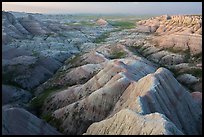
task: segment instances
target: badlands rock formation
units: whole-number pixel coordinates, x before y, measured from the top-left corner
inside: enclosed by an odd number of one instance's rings
[[[48,79],[61,65],[61,63],[51,58],[40,57],[36,57],[32,56],[32,53],[30,53],[24,50],[13,48],[9,48],[5,47],[8,49],[3,49],[3,56],[2,60],[3,70],[2,75],[3,73],[3,82],[8,84],[10,83],[14,83],[18,85],[24,89],[30,90],[31,89]]]
[[[136,80],[155,70],[148,67],[141,67],[145,64],[139,61],[129,60],[127,65],[120,61],[115,61],[111,62],[103,69],[96,75],[83,85],[72,87],[65,90],[57,93],[51,96],[45,103],[44,113],[53,112],[53,116],[63,121],[62,127],[67,134],[82,134],[88,127],[92,122],[96,121],[101,120],[107,116],[109,112],[114,106],[117,101],[121,95],[125,90],[132,80]],[[141,66],[137,68],[135,66]],[[140,70],[143,68],[142,72]]]
[[[97,28],[94,29],[97,31],[90,32],[90,28],[88,29],[80,30],[79,25],[78,28],[59,23],[53,21],[49,22],[46,20],[41,21],[35,18],[40,15],[31,14],[27,15],[23,15],[23,17],[16,17],[12,14],[8,12],[2,12],[3,17],[2,20],[2,28],[3,36],[2,34],[3,42],[2,40],[3,57],[3,75],[5,84],[13,84],[17,85],[22,88],[27,90],[31,90],[43,82],[44,82],[54,74],[56,70],[60,68],[62,64],[66,59],[71,57],[78,53],[87,49],[91,49],[91,47],[87,46],[86,42],[92,44],[92,48],[96,45],[90,42],[98,36],[94,33],[100,34],[107,30],[105,29],[102,31]],[[59,28],[56,30],[53,28]]]
[[[7,85],[2,85],[2,103],[3,105],[11,103],[13,104],[17,104],[28,103],[32,97],[32,95],[28,92],[30,91],[26,91],[22,89]]]
[[[2,24],[3,40],[2,46],[3,88],[3,112],[2,110],[3,119],[2,126],[3,134],[71,134],[83,135],[96,134],[155,135],[193,135],[202,134],[202,73],[201,38],[202,32],[198,29],[202,28],[201,16],[166,16],[156,17],[143,21],[138,22],[138,28],[126,29],[107,25],[106,21],[102,19],[97,20],[99,24],[87,25],[86,21],[90,19],[76,17],[68,15],[57,15],[29,14],[12,14],[7,12],[3,12]],[[169,38],[176,36],[173,40]],[[189,27],[192,31],[187,31]],[[185,51],[180,50],[180,46]]]
[[[202,51],[202,16],[184,15],[180,15],[178,16],[162,16],[149,19],[138,22],[138,30],[142,32],[151,32],[156,33],[159,37],[155,37],[153,41],[155,41],[158,45],[159,46],[165,48],[172,48],[175,50],[180,50],[182,51],[189,50],[192,55],[200,54]]]
[[[138,27],[137,27],[136,31],[141,33],[148,32],[149,34],[146,33],[147,37],[140,38],[140,40],[124,39],[121,43],[140,53],[143,56],[149,60],[166,67],[173,71],[178,80],[191,90],[191,92],[197,91],[202,92],[202,85],[201,87],[202,79],[202,33],[199,33],[202,28],[202,16],[197,15],[181,15],[177,16],[163,16],[155,17],[145,20],[140,21],[137,23]],[[188,31],[190,29],[193,31]]]
[[[95,46],[95,44],[91,42],[105,31],[110,31],[108,30],[112,28],[103,28],[103,30],[97,27],[93,28],[85,28],[82,31],[83,26],[70,26],[58,21],[65,18],[63,17],[56,22],[54,21],[48,21],[49,15],[27,14],[26,13],[22,15],[20,13],[17,17],[13,14],[9,12],[2,11],[2,55],[3,93],[3,105],[7,104],[18,107],[22,107],[28,109],[32,111],[29,107],[29,102],[33,96],[31,91],[39,85],[49,79],[62,65],[66,59],[71,57],[83,50],[85,51],[88,47],[89,50]],[[28,131],[25,127],[24,130],[26,131],[20,130],[18,134],[28,134],[42,134],[39,132],[35,132],[34,128]],[[71,72],[69,74],[75,75],[78,70],[83,72],[84,69],[91,67],[93,68],[90,72],[95,72],[95,67],[88,65]],[[89,75],[89,72],[85,72],[84,76],[79,80],[74,81],[73,77],[68,76],[68,80],[73,80],[72,83],[81,83],[85,77]],[[10,132],[5,132],[5,134],[16,134],[12,130],[16,130],[12,128]],[[47,130],[46,134],[55,134],[51,130]],[[8,121],[4,121],[4,125],[9,124]],[[90,43],[92,46],[87,46],[87,43]],[[80,44],[84,44],[84,46],[79,46]],[[7,115],[4,112],[3,115]],[[21,118],[26,121],[26,119]]]
[[[183,133],[177,129],[175,125],[167,119],[164,115],[157,113],[152,113],[144,116],[136,113],[135,112],[128,109],[123,109],[112,117],[106,120],[104,120],[100,122],[92,124],[84,135],[97,135],[95,134],[104,135],[183,135]]]
[[[2,108],[2,134],[5,135],[58,135],[62,134],[60,133],[59,132],[44,121],[41,120],[32,114],[25,110],[21,108],[10,108],[5,106],[5,107]]]
[[[159,68],[154,74],[150,74],[142,78],[136,83],[131,84],[121,97],[120,100],[116,105],[113,111],[114,113],[118,111],[123,108],[129,108],[141,114],[147,114],[155,112],[158,112],[165,115],[168,118],[176,125],[179,130],[186,134],[197,134],[201,133],[201,128],[199,124],[202,113],[198,105],[196,105],[189,92],[183,87],[182,87],[168,70],[163,68]],[[190,119],[186,120],[187,116]],[[189,124],[186,123],[193,123]]]
[[[98,19],[96,22],[96,24],[101,26],[105,26],[109,23],[105,20],[103,19]]]
[[[151,113],[158,112],[165,115],[172,122],[171,126],[164,126],[160,123],[156,123],[165,129],[154,133],[155,134],[200,134],[201,132],[200,121],[202,113],[201,109],[193,99],[186,89],[182,87],[168,70],[160,68],[154,74],[150,74],[144,77],[144,74],[137,70],[133,71],[133,66],[138,67],[136,62],[130,67],[121,62],[116,62],[117,67],[115,66],[117,72],[120,71],[119,67],[123,68],[121,73],[112,77],[112,73],[114,75],[114,71],[109,68],[111,64],[102,70],[95,76],[83,85],[71,87],[66,90],[61,91],[51,96],[45,103],[44,114],[52,113],[53,116],[61,120],[62,124],[61,126],[66,134],[82,134],[88,127],[91,123],[99,121],[107,117],[111,117],[119,111],[127,108],[132,110],[145,116]],[[101,127],[96,128],[93,123],[87,134],[92,134],[92,130],[94,128],[93,134],[118,134],[111,130],[101,131]],[[138,134],[150,134],[149,129],[148,131],[133,133]],[[118,132],[122,134],[132,134],[129,130],[126,132]],[[117,122],[118,127],[114,127],[119,130],[120,124]],[[189,120],[185,120],[187,116]],[[104,79],[97,79],[99,77]],[[138,82],[133,82],[139,80]],[[148,71],[145,74],[146,75]]]

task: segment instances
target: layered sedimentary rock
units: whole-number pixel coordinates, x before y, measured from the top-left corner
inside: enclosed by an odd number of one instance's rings
[[[84,135],[183,135],[183,133],[179,130],[178,130],[176,126],[163,115],[158,113],[153,113],[146,115],[141,115],[132,111],[128,109],[123,109],[112,117],[99,122],[97,122],[91,125],[88,129]]]
[[[7,44],[7,43],[11,42],[12,39],[24,39],[28,37],[28,35],[34,35],[45,34],[46,32],[47,31],[43,30],[39,22],[30,15],[27,17],[22,17],[21,19],[17,18],[12,14],[8,12],[4,12],[3,10],[2,15],[2,31],[4,35],[3,36],[2,34],[3,44]]]
[[[129,85],[131,81],[135,81],[139,79],[149,73],[154,72],[155,68],[144,63],[139,60],[137,61],[132,60],[126,61],[127,65],[121,61],[114,60],[116,61],[110,61],[106,66],[106,67],[84,84],[71,87],[65,90],[59,92],[49,97],[45,103],[44,109],[44,114],[51,112],[53,112],[53,116],[62,121],[61,129],[62,128],[64,129],[64,133],[69,134],[80,134],[84,133],[90,124],[96,121],[99,121],[105,118],[109,113],[119,98]]]
[[[60,134],[56,129],[52,127],[44,121],[38,118],[24,109],[20,108],[11,108],[4,106],[2,112],[2,134],[5,135],[60,135]]]
[[[195,53],[197,48],[188,48],[189,44],[192,45],[191,41],[195,44],[199,45],[200,39],[197,35],[202,35],[201,31],[193,26],[199,23],[194,20],[201,20],[196,17],[192,20],[185,18],[167,16],[152,18],[146,21],[138,22],[139,28],[135,29],[110,32],[109,37],[102,44],[92,42],[102,34],[111,30],[104,20],[98,20],[99,25],[89,26],[70,26],[69,23],[73,25],[83,25],[75,21],[71,21],[64,16],[56,16],[59,21],[54,22],[45,18],[55,17],[55,15],[38,15],[34,14],[20,18],[16,18],[12,15],[5,13],[3,20],[3,33],[2,38],[4,38],[3,55],[3,84],[8,84],[14,86],[3,85],[3,94],[4,98],[3,103],[12,105],[12,108],[3,108],[3,134],[58,134],[55,130],[25,110],[13,107],[22,105],[13,105],[13,103],[18,104],[23,104],[28,102],[30,98],[30,93],[23,89],[34,90],[34,97],[30,102],[23,107],[31,111],[35,114],[44,119],[64,134],[123,134],[130,135],[135,134],[140,135],[147,134],[160,135],[158,134],[173,135],[187,134],[189,135],[202,134],[202,93],[198,92],[191,93],[178,82],[186,83],[189,87],[193,87],[192,91],[202,91],[201,84],[200,71],[202,68],[200,53]],[[180,41],[168,39],[168,45],[161,41],[162,45],[158,45],[160,38],[166,37],[171,35],[182,36]],[[189,32],[184,25],[189,23],[193,25],[188,28],[194,27]],[[158,68],[162,66],[169,67],[172,71],[176,72],[174,75],[168,70],[164,68]],[[153,32],[152,36],[145,33],[138,33],[139,29],[144,32]],[[35,35],[29,39],[19,39],[28,35]],[[178,44],[175,48],[171,48],[171,43]],[[179,44],[184,51],[179,52],[178,48]],[[187,41],[187,45],[182,46],[183,41]],[[177,26],[177,18],[179,18],[178,23],[182,29]],[[18,128],[13,122],[20,125]],[[23,28],[27,28],[27,32],[23,30]],[[15,39],[12,44],[8,43]],[[22,87],[17,89],[15,86]],[[189,37],[185,37],[187,33]]]
[[[143,20],[139,22],[138,23],[138,31],[143,32],[147,32],[156,33],[160,36],[155,37],[153,40],[154,41],[161,47],[168,48],[172,48],[175,50],[181,50],[186,51],[184,50],[189,50],[192,55],[200,54],[202,51],[202,16],[186,15],[181,15],[177,16],[161,16],[152,18],[147,20]]]
[[[26,17],[19,18],[19,21],[24,28],[32,34],[35,35],[45,34],[49,31],[47,30],[45,30],[42,25],[42,23],[36,20],[32,15],[29,15]]]
[[[139,71],[135,70],[135,73],[132,69],[121,62],[117,62],[119,72],[122,65],[122,74],[120,73],[112,77],[113,71],[109,67],[117,69],[117,67],[110,66],[102,70],[95,76],[83,85],[75,86],[59,92],[49,97],[45,103],[44,114],[52,112],[52,116],[60,120],[62,123],[60,127],[63,129],[65,134],[83,134],[86,130],[86,134],[191,134],[201,134],[201,123],[202,111],[199,103],[195,101],[185,88],[181,86],[178,82],[168,70],[163,68],[158,69],[155,73],[149,74],[146,76],[140,76],[141,73],[136,76]],[[126,119],[125,115],[130,115],[118,112],[128,108],[131,110],[130,119],[124,121],[133,121],[137,119],[142,121],[147,120],[147,126],[141,127],[141,131],[134,130],[134,128],[127,128],[122,121],[122,119]],[[157,129],[153,128],[152,124],[161,128]],[[98,77],[104,78],[102,79],[94,80],[93,80]],[[154,121],[148,120],[149,115],[153,120]],[[101,72],[106,72],[103,76]],[[161,114],[153,114],[156,112]],[[94,122],[102,121],[98,123],[94,123]],[[123,72],[126,67],[127,70]],[[165,116],[161,116],[162,113]],[[129,122],[126,123],[128,126]]]
[[[80,56],[81,55],[79,55],[65,61],[65,65],[57,71],[57,73],[45,83],[44,83],[37,88],[35,93],[36,95],[40,93],[48,88],[53,87],[61,87],[66,85],[68,86],[72,86],[78,84],[83,84],[85,83],[102,69],[103,69],[106,63],[105,62],[109,60],[102,54],[95,51],[94,51],[87,53]]]
[[[198,104],[194,100],[191,96],[176,80],[168,70],[160,68],[154,74],[150,74],[136,82],[130,84],[119,100],[116,104],[112,112],[108,117],[108,118],[100,122],[96,122],[90,126],[85,134],[124,134],[128,135],[135,134],[182,134],[201,134],[202,130],[201,123],[202,111]],[[168,118],[165,118],[161,114],[165,115]],[[192,95],[195,99],[197,95]],[[144,122],[146,124],[140,124]],[[156,121],[155,117],[158,118]],[[163,118],[166,119],[163,121]],[[152,117],[149,119],[147,118]]]
[[[47,98],[46,103],[44,101],[43,114],[51,113],[55,118],[61,121],[60,128],[64,129],[63,133],[68,134],[83,134],[92,123],[97,122],[111,118],[120,111],[127,108],[144,117],[149,114],[157,112],[164,115],[172,125],[170,127],[162,125],[159,123],[154,123],[160,125],[163,130],[152,132],[155,134],[201,134],[201,120],[202,114],[200,105],[194,101],[188,92],[173,76],[169,71],[163,68],[156,70],[152,63],[142,59],[141,60],[137,57],[133,59],[128,58],[134,56],[126,48],[124,43],[122,42],[123,45],[119,44],[113,45],[105,45],[96,49],[98,55],[99,52],[101,59],[98,63],[106,63],[105,67],[84,84],[70,87],[65,90],[59,91]],[[79,68],[90,62],[98,62],[92,59],[94,54],[87,54],[88,56],[82,56],[70,66]],[[88,134],[92,134],[92,129],[94,134],[100,134],[104,133],[111,134],[118,134],[107,127],[105,131],[100,130],[102,127],[91,126],[87,133]],[[123,51],[125,55],[120,59],[110,60],[114,52],[114,49],[118,49],[115,51]],[[121,125],[118,123],[114,130],[120,130]],[[119,132],[122,134],[131,134],[129,130],[126,132]],[[146,130],[146,134],[151,134],[151,131]],[[121,81],[124,76],[127,81]],[[176,53],[175,56],[175,62],[180,60],[176,58]],[[185,120],[187,116],[190,119]],[[139,132],[136,134],[144,134]],[[71,73],[67,74],[71,76]]]
[[[199,105],[197,104],[199,101],[195,102],[194,100],[200,100],[198,99],[193,99],[189,93],[180,85],[169,71],[163,68],[159,68],[154,74],[149,74],[138,81],[131,84],[128,87],[123,93],[119,100],[116,104],[113,110],[108,117],[104,120],[100,122],[95,123],[90,126],[85,134],[123,134],[130,135],[134,134],[138,135],[145,134],[178,134],[176,135],[183,134],[201,134],[202,130],[201,121],[202,111]],[[191,95],[195,98],[196,95]]]
[[[148,32],[151,34],[143,33],[143,34],[148,36],[145,38],[141,38],[138,40],[133,40],[125,39],[122,43],[138,52],[149,60],[166,67],[170,69],[174,74],[177,79],[188,88],[192,92],[197,91],[202,92],[202,85],[201,87],[202,79],[202,70],[200,66],[202,66],[202,33],[198,33],[197,29],[202,29],[202,15],[187,15],[171,16],[167,15],[163,16],[155,17],[137,22],[138,26],[135,31],[142,33],[143,32]],[[192,29],[191,32],[187,30]]]
[[[3,72],[2,70],[4,84],[5,83],[15,83],[21,87],[25,89],[29,89],[29,90],[43,82],[48,78],[52,76],[52,75],[56,70],[58,68],[61,66],[61,63],[51,58],[39,57],[33,57],[31,53],[21,49],[11,48],[7,48],[9,49],[4,49],[2,54],[3,54],[2,62]]]
[[[120,99],[117,103],[113,111],[113,114],[124,108],[128,108],[136,112],[144,115],[156,112],[163,114],[176,125],[177,128],[185,134],[201,134],[201,124],[202,110],[193,99],[188,91],[183,87],[178,82],[168,70],[163,68],[159,68],[154,74],[149,74],[141,79],[137,82],[131,84],[123,94]]]

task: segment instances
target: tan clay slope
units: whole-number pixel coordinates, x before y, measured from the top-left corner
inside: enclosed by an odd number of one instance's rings
[[[173,48],[176,50],[182,50],[184,51],[189,49],[191,54],[194,55],[202,53],[202,16],[186,15],[180,15],[176,16],[163,16],[152,18],[147,20],[143,20],[139,22],[138,23],[138,31],[143,32],[151,32],[156,33],[159,35],[153,39],[159,46],[169,48]]]
[[[141,79],[137,82],[134,82],[128,86],[129,87],[125,90],[111,113],[108,118],[101,122],[92,124],[88,129],[86,134],[143,134],[191,134],[200,134],[202,130],[201,129],[201,121],[202,111],[200,106],[196,103],[188,92],[182,87],[168,70],[163,68],[159,68],[154,74],[149,74]],[[160,116],[163,114],[169,119],[164,122],[162,118],[155,120],[156,115],[155,112],[158,112]],[[137,113],[130,114],[123,109],[129,109]],[[166,123],[168,120],[172,124]],[[148,119],[149,116],[153,119]],[[139,124],[144,123],[143,126]]]
[[[87,82],[85,84],[71,87],[66,90],[57,93],[50,97],[45,104],[44,110],[44,114],[55,111],[53,113],[56,118],[62,120],[62,127],[66,134],[80,134],[84,133],[90,124],[96,121],[102,120],[108,115],[110,111],[114,106],[116,102],[132,81],[136,81],[148,74],[154,72],[156,69],[153,67],[147,65],[139,60],[130,60],[126,59],[126,64],[121,61],[116,60],[110,61],[104,69],[103,69],[96,75]]]
[[[119,100],[116,104],[112,115],[124,108],[128,108],[132,110],[141,114],[147,114],[157,112],[164,114],[168,118],[176,125],[178,129],[182,131],[185,134],[197,134],[201,133],[201,122],[200,120],[202,115],[202,111],[200,106],[195,102],[188,91],[178,83],[169,70],[163,68],[159,68],[154,74],[149,74],[141,79],[137,82],[131,84],[123,94]]]
[[[100,122],[97,122],[93,124],[89,127],[87,131],[84,135],[183,135],[183,133],[179,130],[177,128],[174,124],[167,119],[164,115],[157,113],[153,113],[146,115],[141,115],[132,111],[128,109],[123,109],[112,117],[108,119],[106,119]]]
[[[127,108],[144,116],[148,114],[157,112],[164,115],[173,123],[170,127],[163,125],[157,124],[164,130],[156,131],[151,131],[151,129],[143,134],[182,134],[201,134],[201,120],[202,113],[200,104],[194,101],[190,94],[185,88],[181,86],[168,69],[161,68],[156,71],[156,67],[140,58],[131,58],[126,56],[125,58],[112,60],[104,59],[98,62],[99,64],[95,61],[96,65],[102,65],[101,70],[89,80],[83,84],[70,87],[65,90],[60,91],[49,97],[46,100],[43,107],[43,114],[51,114],[57,119],[61,121],[60,127],[63,131],[64,134],[84,134],[88,128],[92,123],[111,118],[120,111]],[[76,73],[76,74],[81,73],[81,67],[85,67],[87,62],[83,62],[88,58],[81,59],[85,56],[83,56],[76,62],[78,65],[77,69],[71,70],[69,74],[71,79],[72,71]],[[105,48],[99,49],[97,55],[109,57],[108,49],[109,45]],[[119,121],[115,130],[122,130]],[[101,134],[96,132],[101,131],[94,127],[94,134]],[[112,131],[105,131],[102,133],[112,134]],[[128,134],[129,131],[125,132],[121,132],[121,134]],[[92,133],[90,128],[87,134]],[[88,62],[93,63],[90,59]],[[136,133],[140,135],[144,133]],[[144,125],[144,130],[147,130]],[[124,49],[120,46],[123,51]],[[131,131],[130,135],[133,131]],[[125,53],[130,56],[129,54]]]

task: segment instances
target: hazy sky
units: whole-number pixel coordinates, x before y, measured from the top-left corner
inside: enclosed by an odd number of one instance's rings
[[[2,9],[8,11],[19,11],[24,12],[45,13],[110,13],[114,13],[118,14],[122,13],[127,14],[202,14],[202,2],[2,2]]]

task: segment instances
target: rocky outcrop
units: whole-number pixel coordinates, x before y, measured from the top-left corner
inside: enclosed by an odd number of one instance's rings
[[[32,34],[35,35],[39,35],[48,33],[48,30],[45,30],[45,28],[43,28],[42,23],[35,19],[32,15],[29,15],[26,17],[19,18],[19,21],[24,28]]]
[[[83,84],[85,83],[91,78],[95,75],[102,69],[104,68],[106,60],[107,61],[109,60],[102,54],[95,51],[91,51],[93,52],[86,53],[80,56],[81,55],[78,55],[72,58],[70,58],[65,61],[65,65],[58,70],[54,76],[47,81],[41,85],[36,89],[35,94],[37,95],[43,91],[44,90],[55,87],[71,86],[78,84]]]
[[[159,68],[155,73],[149,74],[136,82],[132,82],[123,93],[119,100],[116,104],[114,108],[106,119],[102,121],[93,123],[86,131],[85,135],[102,134],[106,134],[111,135],[115,134],[122,135],[120,134],[129,135],[158,135],[160,134],[171,135],[190,134],[188,135],[197,134],[201,134],[202,130],[201,122],[202,112],[200,107],[198,95],[193,95],[192,93],[193,99],[185,88],[181,86],[173,76],[168,70],[163,68]]]
[[[168,16],[163,16],[155,17],[137,22],[138,25],[135,31],[136,31],[140,34],[146,35],[146,37],[138,37],[138,39],[123,38],[121,44],[123,44],[132,50],[132,51],[137,52],[149,60],[158,64],[162,66],[166,67],[172,71],[179,82],[182,82],[183,85],[189,88],[190,92],[198,91],[202,93],[202,85],[201,87],[202,79],[202,71],[200,66],[202,66],[202,55],[201,57],[202,49],[202,33],[197,33],[194,27],[202,28],[202,22],[201,20],[202,16],[190,15],[171,16],[167,15]],[[147,32],[141,29],[144,28],[148,28],[153,29],[153,27],[158,29],[147,31],[152,34],[142,33],[140,32]],[[192,32],[186,31],[190,28],[193,28]]]
[[[44,105],[44,114],[52,112],[52,116],[53,116],[61,121],[61,127],[64,131],[65,134],[83,134],[86,130],[86,134],[188,134],[190,135],[201,134],[201,123],[202,111],[199,103],[195,101],[190,94],[173,76],[171,72],[164,68],[160,68],[154,73],[141,76],[136,72],[142,72],[137,70],[139,66],[135,64],[131,67],[121,62],[114,62],[114,64],[110,63],[93,78],[83,85],[75,86],[57,93],[48,98]],[[142,125],[132,126],[131,121],[140,121],[140,123],[144,122],[146,126]],[[115,73],[114,70],[120,71],[121,70],[123,74],[119,73],[112,77]],[[160,128],[153,128],[152,124]],[[93,80],[99,77],[103,79],[99,79]],[[133,66],[136,67],[134,72]],[[125,109],[129,109],[127,113]],[[140,128],[142,130],[135,130]],[[131,115],[129,113],[131,109]]]
[[[50,77],[51,77],[54,72],[62,65],[61,63],[51,58],[46,58],[42,56],[40,57],[35,57],[29,52],[21,49],[13,48],[7,48],[5,45],[3,48],[2,64],[3,70],[2,72],[3,76],[3,82],[7,84],[15,84],[25,89],[29,90],[33,88],[46,80]]]
[[[2,85],[2,103],[3,105],[12,103],[13,104],[19,104],[28,103],[29,101],[32,97],[31,93],[28,92],[30,91],[26,91],[22,89],[7,85]]]
[[[120,111],[127,108],[144,117],[147,115],[157,112],[161,115],[162,113],[174,126],[168,129],[162,126],[164,130],[160,132],[153,132],[156,134],[201,134],[201,120],[202,114],[200,106],[192,98],[188,92],[173,76],[167,69],[161,68],[156,71],[156,67],[153,67],[153,64],[137,56],[133,59],[127,58],[133,55],[128,51],[124,45],[118,44],[114,45],[105,45],[96,49],[96,50],[100,55],[101,59],[105,57],[102,62],[106,64],[99,72],[82,85],[76,85],[56,93],[47,98],[47,99],[44,103],[43,110],[43,114],[51,113],[55,118],[61,121],[60,128],[64,129],[63,133],[68,134],[83,134],[92,123],[110,119]],[[81,56],[71,67],[82,66],[86,66],[86,59],[91,59],[88,61],[98,62],[89,56]],[[122,59],[110,60],[110,55],[113,53],[114,49],[125,52],[126,56]],[[112,134],[112,130],[103,131],[101,127],[97,128],[91,126],[87,133],[88,134],[92,134],[92,129],[95,134],[103,133]],[[131,134],[129,130],[126,132],[119,132],[122,134]],[[120,130],[120,124],[115,127],[116,130]],[[187,116],[190,119],[185,120]],[[147,133],[151,133],[151,131],[147,131]],[[140,135],[140,132],[136,133]],[[174,129],[173,131],[169,129]]]
[[[128,108],[136,112],[144,115],[156,112],[163,114],[172,121],[179,130],[185,134],[201,134],[201,127],[200,120],[202,116],[202,112],[200,107],[196,103],[193,99],[188,91],[183,87],[182,87],[168,70],[163,68],[159,68],[154,74],[149,74],[141,79],[137,82],[131,84],[123,94],[120,99],[117,103],[113,111],[113,115],[122,109]]]
[[[121,95],[126,89],[132,81],[135,81],[139,79],[149,73],[154,72],[155,68],[144,63],[139,60],[136,61],[132,60],[126,60],[126,64],[121,61],[114,60],[109,62],[104,69],[103,69],[97,74],[84,84],[71,87],[65,90],[58,92],[47,99],[47,100],[44,104],[44,114],[52,112],[54,117],[62,121],[61,129],[62,128],[64,129],[64,133],[69,134],[80,134],[84,133],[90,124],[96,121],[99,121],[103,119],[107,116],[118,100]]]
[[[112,117],[96,123],[92,124],[88,129],[84,135],[183,135],[183,133],[179,130],[177,128],[170,120],[163,115],[158,113],[153,113],[146,115],[141,115],[132,111],[128,109],[123,109]]]
[[[54,35],[56,31],[68,30],[73,29],[78,29],[76,28],[71,27],[66,27],[65,25],[53,22],[45,23],[42,22],[37,19],[31,14],[26,14],[22,17],[16,17],[11,13],[2,11],[2,34],[3,32],[2,39],[2,44],[7,44],[11,42],[13,38],[14,39],[21,39],[32,38],[33,36],[48,35]]]
[[[104,26],[108,25],[108,22],[106,20],[102,19],[98,19],[96,22],[97,25]]]
[[[189,84],[193,84],[199,81],[200,80],[190,74],[181,74],[183,75],[179,75],[177,78],[177,80],[181,82],[182,83]]]
[[[97,25],[89,26],[83,25],[83,19],[70,20],[71,16],[63,15],[44,15],[30,14],[27,16],[17,18],[11,14],[5,13],[3,20],[3,34],[4,42],[9,45],[3,44],[2,60],[3,74],[3,94],[4,98],[3,103],[11,105],[11,107],[3,106],[3,134],[58,134],[58,132],[46,123],[32,115],[35,114],[44,119],[64,134],[136,134],[140,135],[147,134],[154,134],[177,135],[184,134],[191,135],[202,134],[202,94],[198,93],[194,93],[190,94],[187,87],[193,91],[202,91],[201,85],[202,77],[201,53],[197,52],[199,46],[192,47],[188,45],[197,44],[198,46],[201,33],[200,28],[194,28],[199,23],[194,20],[201,20],[196,18],[183,23],[189,18],[184,18],[170,16],[155,17],[138,23],[138,29],[125,29],[121,31],[115,30],[118,27],[107,25],[106,21],[99,19]],[[105,42],[101,43],[96,43],[95,39],[105,35],[107,31],[109,38],[105,38]],[[30,98],[30,94],[25,91],[32,90],[35,97],[26,105]],[[174,36],[182,38],[173,40],[164,37]],[[185,89],[176,79],[187,84]],[[138,30],[142,27],[147,33],[139,33]],[[162,66],[169,67],[175,75],[165,68],[158,68]],[[33,113],[32,114],[23,109],[17,108],[22,106]],[[184,26],[189,23],[193,26]],[[179,18],[182,22],[175,20]],[[80,26],[75,26],[80,24],[76,22],[81,22]],[[14,123],[19,124],[18,128]],[[93,21],[88,19],[86,22]],[[186,28],[192,28],[190,31]],[[176,46],[172,48],[172,44]]]
[[[5,135],[58,135],[62,134],[60,133],[59,132],[44,121],[38,118],[24,109],[20,108],[11,108],[4,106],[2,112],[2,134]]]
[[[189,50],[192,55],[200,54],[202,51],[202,16],[184,15],[181,15],[177,16],[161,16],[152,18],[147,20],[143,20],[138,22],[138,31],[142,32],[146,32],[157,33],[158,36],[153,39],[154,42],[159,46],[165,48],[172,48],[175,50],[181,50],[186,51],[184,50]]]

